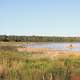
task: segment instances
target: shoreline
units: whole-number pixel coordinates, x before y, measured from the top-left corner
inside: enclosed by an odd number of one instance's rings
[[[74,51],[67,51],[55,50],[44,48],[32,48],[26,47],[28,48],[17,48],[18,51],[23,52],[27,52],[32,53],[35,57],[36,59],[36,57],[43,58],[45,57],[53,59],[55,56],[55,58],[60,57],[65,57],[63,58],[67,57],[66,58],[71,56],[80,57],[80,52]]]
[[[17,49],[20,51],[31,51],[29,52],[33,51],[31,52],[43,51],[52,51],[55,52],[53,51],[64,52],[69,52],[80,53],[80,51],[76,51],[64,50],[60,50],[47,48],[38,48],[26,47],[18,47]]]

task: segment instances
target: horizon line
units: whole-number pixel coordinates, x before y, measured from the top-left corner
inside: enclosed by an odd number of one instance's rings
[[[34,34],[0,34],[0,35],[13,36],[40,36],[45,37],[43,36],[50,37],[80,37],[79,35],[49,35],[41,34],[43,35],[37,34],[38,35]]]

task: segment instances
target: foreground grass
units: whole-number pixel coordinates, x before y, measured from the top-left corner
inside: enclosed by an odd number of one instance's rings
[[[15,46],[0,46],[0,80],[80,80],[80,57],[78,56],[70,55],[66,57],[61,57],[61,56],[57,58],[52,57],[54,58],[53,59],[47,58],[44,56],[44,58],[38,58],[40,59],[36,58],[34,60],[33,55],[35,54],[28,52],[21,52],[17,51],[17,50]]]

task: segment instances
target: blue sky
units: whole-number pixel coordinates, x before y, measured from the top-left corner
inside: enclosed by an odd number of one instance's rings
[[[80,34],[80,0],[0,0],[0,34],[4,34],[19,35],[28,35],[26,34],[31,35],[59,35],[72,36],[70,35]]]

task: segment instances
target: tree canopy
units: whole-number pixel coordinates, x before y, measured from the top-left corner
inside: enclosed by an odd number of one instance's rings
[[[22,36],[8,35],[0,35],[0,41],[7,42],[13,42],[11,41],[16,42],[80,42],[80,37],[64,37],[50,36]]]

